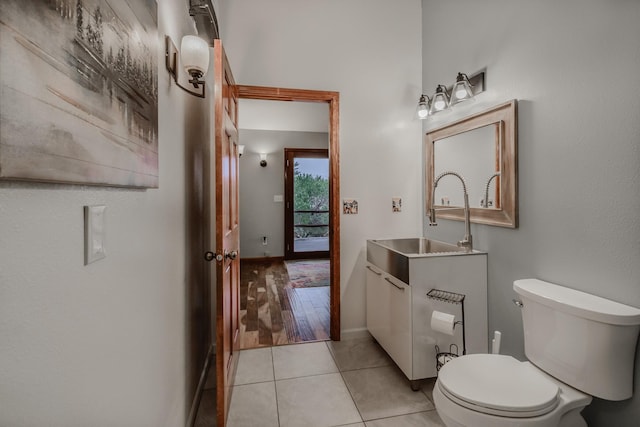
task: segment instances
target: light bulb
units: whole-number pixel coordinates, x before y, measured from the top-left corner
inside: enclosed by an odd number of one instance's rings
[[[419,118],[426,118],[428,115],[428,109],[426,105],[420,105],[420,106],[417,113]]]
[[[467,97],[467,91],[464,87],[463,85],[459,85],[455,93],[456,98],[461,99],[463,99]]]
[[[439,110],[443,110],[445,108],[446,104],[441,98],[439,98],[435,101],[434,105],[435,109]]]

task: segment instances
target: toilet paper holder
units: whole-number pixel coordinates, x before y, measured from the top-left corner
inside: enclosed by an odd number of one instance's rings
[[[459,356],[458,351],[458,346],[455,344],[450,344],[449,348],[449,352],[441,352],[439,346],[435,344],[436,356],[436,371],[438,372],[446,363],[455,358]]]
[[[431,289],[427,294],[428,299],[461,305],[461,312],[462,320],[454,324],[462,326],[462,355],[466,354],[465,324],[464,317],[464,305],[465,295],[453,292],[436,289]],[[436,352],[436,366],[437,372],[446,363],[452,359],[459,356],[458,351],[458,346],[452,343],[449,347],[449,352],[441,352],[438,346],[435,346]]]

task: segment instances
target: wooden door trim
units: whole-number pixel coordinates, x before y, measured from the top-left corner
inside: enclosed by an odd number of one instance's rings
[[[339,92],[258,86],[238,85],[238,98],[249,99],[283,101],[318,102],[328,103],[329,107],[329,208],[330,212],[329,216],[330,230],[329,234],[330,258],[330,338],[336,341],[340,341],[340,203],[339,199],[340,191],[339,156]]]

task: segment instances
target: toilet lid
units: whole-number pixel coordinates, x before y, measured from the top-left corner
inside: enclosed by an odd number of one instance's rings
[[[556,407],[560,390],[557,385],[548,379],[531,364],[521,362],[510,356],[490,354],[474,354],[464,356],[454,359],[443,366],[439,372],[438,381],[443,392],[451,397],[458,403],[475,410],[493,414],[508,413],[508,416],[521,417],[529,417],[543,415]]]

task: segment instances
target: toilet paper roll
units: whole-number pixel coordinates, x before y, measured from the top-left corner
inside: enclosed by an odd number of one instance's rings
[[[443,333],[449,335],[454,335],[455,317],[454,315],[437,311],[433,311],[431,321],[431,328],[435,331]]]

